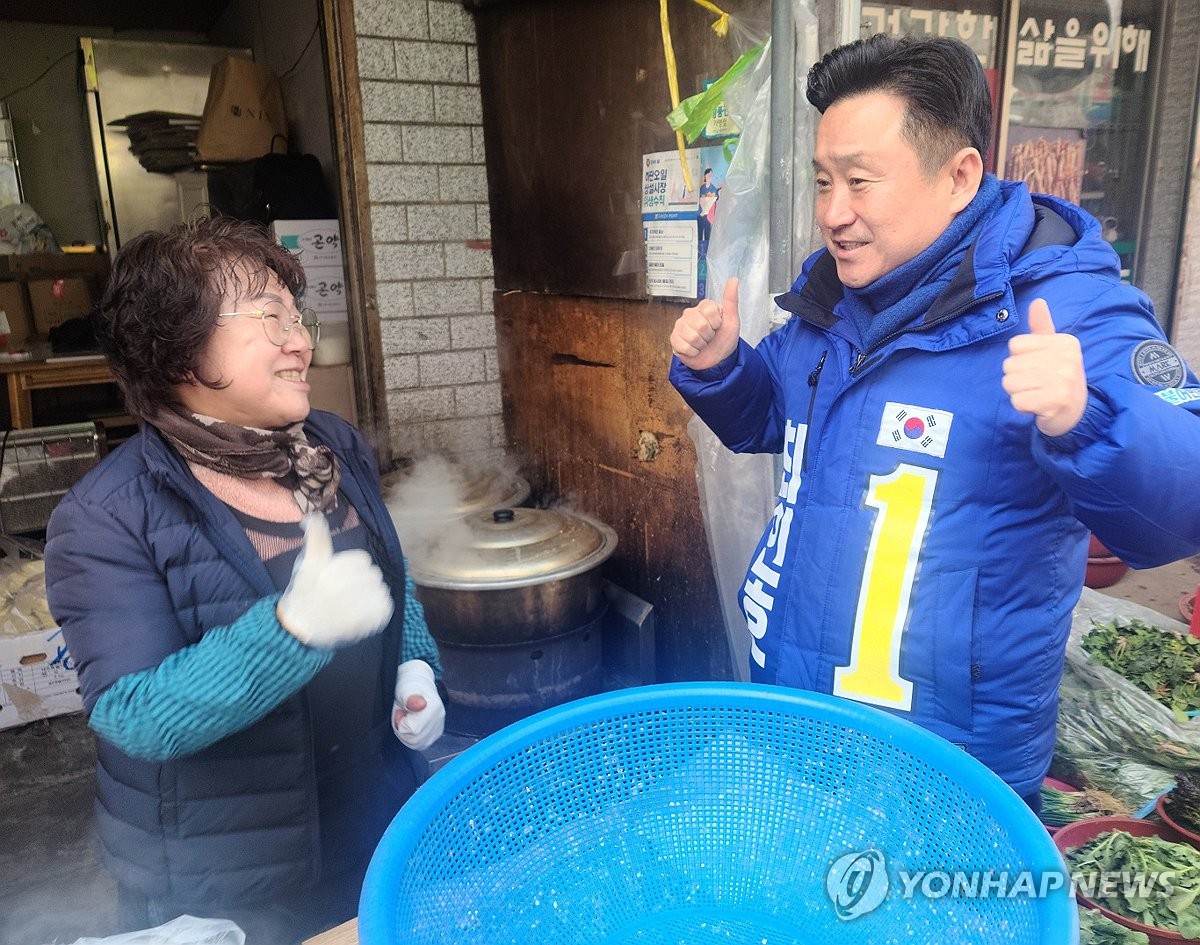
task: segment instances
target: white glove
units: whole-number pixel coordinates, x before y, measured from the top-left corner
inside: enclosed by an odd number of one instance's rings
[[[415,659],[401,663],[398,669],[392,718],[392,728],[398,739],[409,748],[419,751],[430,747],[444,732],[445,708],[437,691],[432,667],[424,661]]]
[[[294,566],[291,580],[277,604],[276,615],[284,629],[306,645],[326,648],[351,643],[372,635],[383,629],[391,619],[394,606],[390,590],[366,550],[356,548],[334,554],[328,525],[322,513],[312,513],[303,518],[304,541]]]

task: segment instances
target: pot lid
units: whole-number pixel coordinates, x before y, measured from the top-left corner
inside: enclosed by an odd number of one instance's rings
[[[452,524],[438,540],[421,548],[406,549],[414,582],[428,587],[469,590],[505,589],[538,584],[573,576],[597,567],[614,552],[618,538],[612,528],[587,516],[558,509],[504,508],[472,514]]]

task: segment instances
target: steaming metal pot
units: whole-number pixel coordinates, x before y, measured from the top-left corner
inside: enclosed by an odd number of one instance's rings
[[[616,548],[616,534],[609,526],[589,517],[559,509],[516,508],[477,513],[462,519],[463,540],[420,550],[420,557],[410,558],[410,572],[423,605],[430,631],[439,644],[449,696],[447,728],[464,734],[483,735],[538,710],[597,691],[601,681],[601,621],[606,605],[600,568]]]
[[[436,624],[440,638],[457,643],[517,642],[542,638],[575,626],[596,613],[604,599],[599,568],[616,548],[616,534],[610,527],[591,518],[562,510],[517,508],[478,513],[464,518],[466,543],[450,542],[420,553],[424,557],[410,562],[412,577],[418,588],[431,628]]]

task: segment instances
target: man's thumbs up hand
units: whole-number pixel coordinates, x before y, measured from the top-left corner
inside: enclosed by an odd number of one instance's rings
[[[1048,305],[1043,298],[1033,299],[1028,312],[1028,319],[1029,333],[1035,335],[1055,335],[1056,331]]]
[[[1031,303],[1028,314],[1028,333],[1015,336],[1009,341],[1009,356],[1003,363],[1003,386],[1016,410],[1034,415],[1039,431],[1048,436],[1060,436],[1074,428],[1083,415],[1087,402],[1087,382],[1080,345],[1076,336],[1057,332],[1047,303],[1039,298]]]
[[[702,300],[697,306],[686,308],[675,324],[670,338],[672,350],[682,363],[692,370],[701,370],[715,366],[736,350],[740,332],[740,319],[738,305],[738,291],[739,281],[736,277],[728,280],[724,288],[721,304],[709,299]]]

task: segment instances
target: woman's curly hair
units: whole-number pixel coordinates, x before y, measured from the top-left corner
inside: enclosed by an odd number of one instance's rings
[[[127,412],[143,420],[177,399],[174,387],[190,380],[217,389],[223,382],[201,376],[200,360],[216,327],[222,300],[232,288],[240,296],[260,294],[273,274],[300,304],[306,284],[300,261],[273,240],[260,224],[213,216],[179,224],[166,231],[143,232],[123,245],[114,260],[106,289],[94,317],[97,340],[108,359],[124,397]]]

